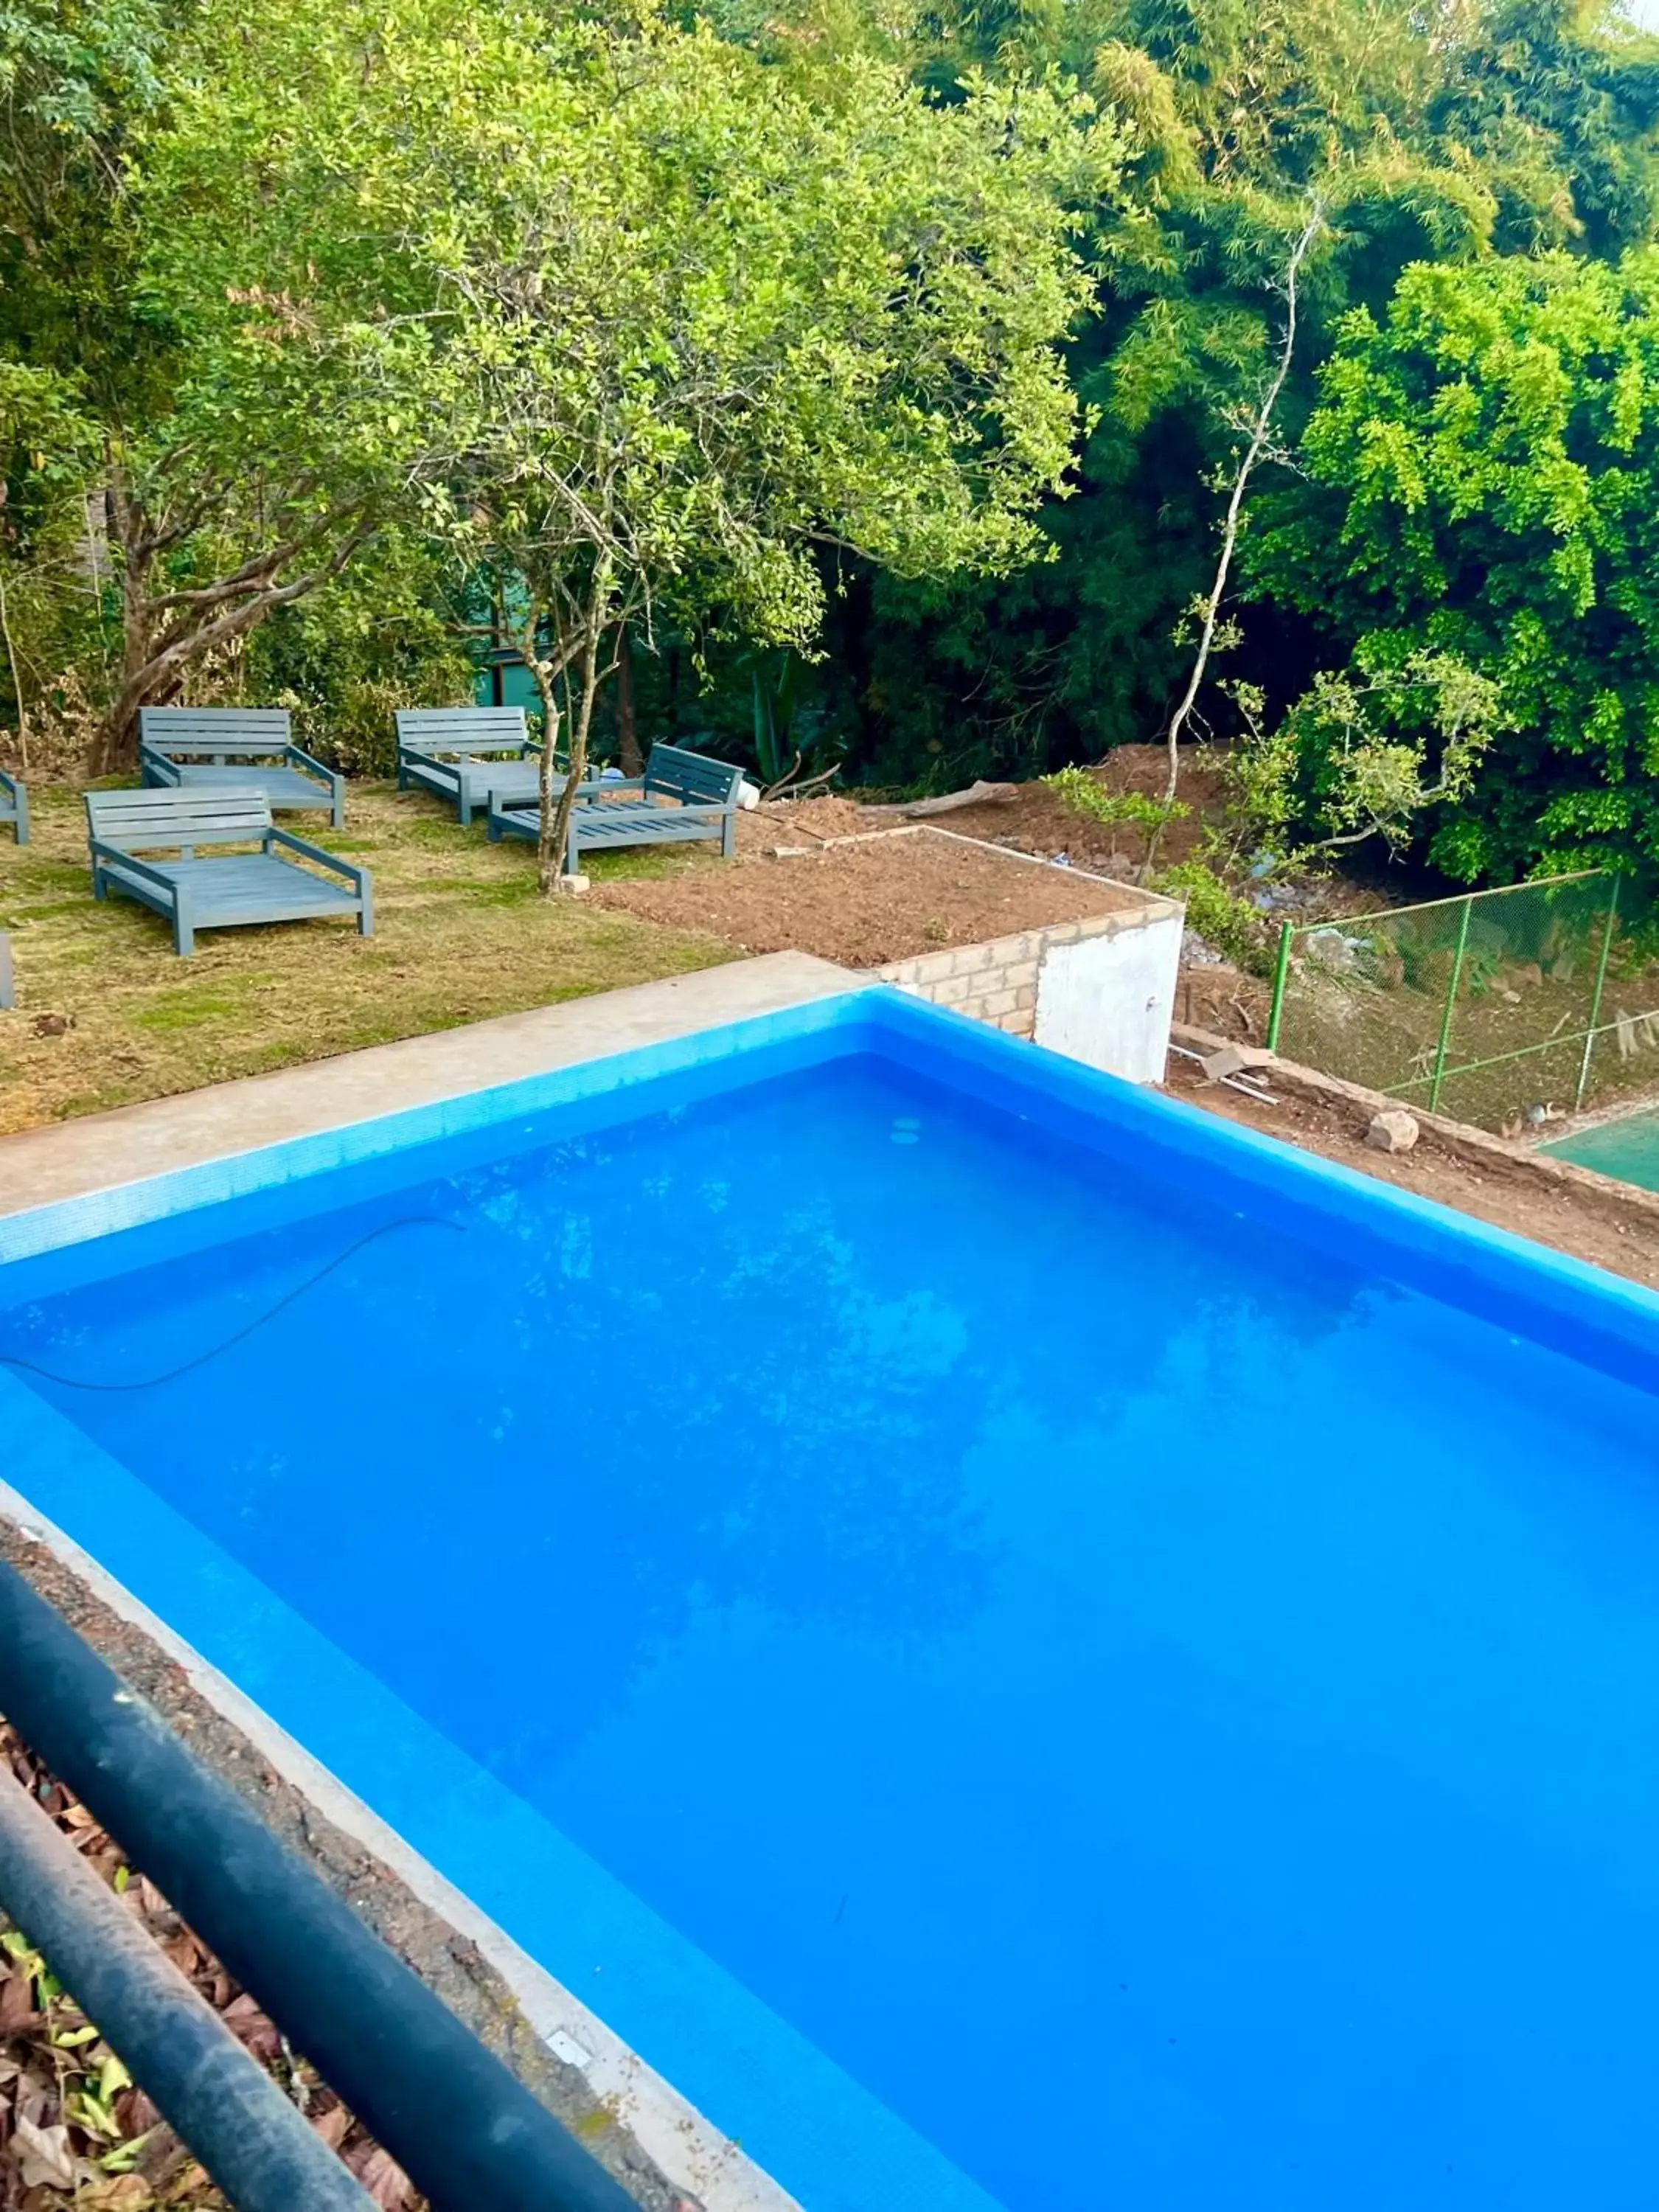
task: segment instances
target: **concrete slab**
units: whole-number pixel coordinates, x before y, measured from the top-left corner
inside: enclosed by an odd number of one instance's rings
[[[0,1218],[286,1141],[766,1014],[869,986],[874,981],[805,953],[781,952],[403,1041],[0,1138]]]

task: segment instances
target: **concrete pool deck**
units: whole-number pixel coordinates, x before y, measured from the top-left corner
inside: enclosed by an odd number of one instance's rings
[[[376,1047],[0,1137],[0,1218],[158,1176],[442,1101],[873,986],[880,980],[802,953],[783,951]]]
[[[0,1548],[219,1771],[245,1788],[268,1769],[269,1787],[253,1800],[291,1845],[310,1856],[405,1958],[632,2186],[642,2204],[684,2212],[799,2212],[793,2199],[351,1790],[26,1498],[0,1478]],[[0,1219],[455,1097],[870,988],[878,981],[805,954],[780,953],[463,1027],[0,1138]],[[514,2014],[539,2046],[527,2060]]]

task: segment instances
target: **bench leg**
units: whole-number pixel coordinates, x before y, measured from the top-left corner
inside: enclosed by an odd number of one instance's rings
[[[175,952],[179,957],[191,957],[195,950],[195,933],[186,908],[181,902],[175,908],[173,921]]]
[[[576,814],[573,811],[568,830],[566,859],[566,873],[573,876],[580,872],[580,834]]]
[[[374,933],[373,894],[371,883],[366,878],[361,885],[361,901],[359,920],[359,934],[365,938],[372,936]]]
[[[17,795],[14,828],[16,844],[21,847],[28,843],[30,833],[27,795],[26,790],[19,789]]]
[[[345,793],[343,779],[336,775],[332,782],[331,803],[332,806],[331,826],[337,830],[345,827]]]
[[[464,787],[459,787],[457,793],[457,801],[458,817],[460,826],[470,829],[472,820],[472,807],[470,797]]]
[[[734,857],[736,812],[729,811],[723,817],[720,847],[722,856],[727,858]]]
[[[493,811],[487,818],[487,841],[493,842],[501,842],[504,834],[499,819]]]
[[[93,894],[95,900],[102,902],[107,899],[107,889],[106,881],[101,870],[94,866],[93,872]]]

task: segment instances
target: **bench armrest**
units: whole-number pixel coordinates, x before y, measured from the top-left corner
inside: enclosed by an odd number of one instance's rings
[[[159,785],[178,787],[181,781],[181,773],[179,766],[166,751],[151,741],[141,740],[139,750],[140,773],[152,773]]]
[[[177,887],[173,879],[161,868],[139,860],[124,848],[95,838],[89,838],[89,849],[94,861],[100,860],[143,877],[171,895],[176,896]]]
[[[289,744],[283,750],[283,756],[286,763],[325,784],[331,793],[340,780],[337,774],[294,744]]]
[[[346,878],[360,893],[364,887],[368,872],[284,830],[274,827],[266,835],[266,848],[278,845]]]
[[[628,779],[596,777],[586,780],[575,787],[578,798],[589,793],[600,792],[618,794],[632,793],[644,794],[647,789],[646,780],[642,778]]]

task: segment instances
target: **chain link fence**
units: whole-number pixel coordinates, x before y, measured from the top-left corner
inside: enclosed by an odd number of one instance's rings
[[[1513,1133],[1659,1083],[1659,969],[1648,902],[1628,880],[1605,872],[1588,872],[1313,926],[1285,925],[1281,935],[1267,1042],[1285,1058],[1495,1132]]]

